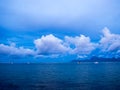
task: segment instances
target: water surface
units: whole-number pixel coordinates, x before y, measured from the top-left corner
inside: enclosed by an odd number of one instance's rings
[[[84,63],[76,64],[71,63],[57,64],[0,64],[0,90],[108,90],[120,90],[120,63],[118,62],[108,62],[95,64],[91,62],[92,63],[82,62]]]

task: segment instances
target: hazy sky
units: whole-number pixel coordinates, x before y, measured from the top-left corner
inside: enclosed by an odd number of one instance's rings
[[[4,0],[0,0],[0,59],[1,57],[0,62],[8,62],[12,60],[16,62],[25,62],[29,61],[34,62],[55,62],[60,61],[65,62],[74,59],[83,58],[87,58],[96,55],[96,56],[105,57],[120,57],[120,24],[119,26],[120,20],[120,4],[119,6],[120,1],[118,0],[56,0]]]

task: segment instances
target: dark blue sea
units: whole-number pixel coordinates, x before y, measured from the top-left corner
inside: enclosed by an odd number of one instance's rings
[[[84,62],[79,64],[71,63],[48,64],[0,64],[0,90],[120,90],[120,63],[118,62],[101,62],[97,64],[96,64],[92,62]]]

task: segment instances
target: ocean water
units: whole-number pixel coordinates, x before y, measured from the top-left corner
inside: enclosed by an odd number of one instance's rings
[[[79,64],[72,63],[54,64],[0,64],[0,90],[120,90],[120,63],[118,62],[102,62],[97,64],[84,62]]]

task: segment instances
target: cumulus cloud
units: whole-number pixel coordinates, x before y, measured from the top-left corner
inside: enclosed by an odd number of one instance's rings
[[[51,54],[53,55],[49,54],[51,55],[36,55],[35,58],[58,58],[60,56],[57,54]]]
[[[87,58],[87,55],[78,55],[77,57],[78,59],[82,59]]]
[[[66,53],[69,49],[68,47],[64,45],[64,42],[60,39],[51,34],[49,35],[43,36],[40,38],[35,40],[34,43],[37,50],[37,54],[45,55],[54,54],[62,54]]]
[[[26,49],[23,47],[19,47],[17,48],[15,44],[16,43],[11,43],[10,45],[0,44],[0,54],[11,55],[25,56],[28,55],[34,55],[34,51],[30,49]]]
[[[87,58],[87,56],[92,56],[92,54],[105,57],[106,56],[111,57],[109,56],[119,57],[120,55],[120,36],[119,34],[115,34],[111,33],[109,29],[108,28],[104,28],[102,32],[103,34],[103,35],[99,41],[95,43],[92,42],[90,38],[83,35],[73,37],[69,36],[65,36],[64,39],[61,39],[51,34],[47,35],[44,36],[44,35],[39,38],[34,40],[35,47],[32,47],[36,49],[34,50],[22,47],[16,47],[15,43],[11,43],[10,45],[0,44],[0,55],[2,55],[3,54],[12,56],[13,55],[20,56],[24,56],[31,55],[36,58],[55,58],[67,56],[76,56],[78,58]],[[95,52],[95,53],[93,52],[94,50]]]
[[[112,34],[108,28],[104,28],[102,32],[103,32],[103,36],[100,41],[100,47],[101,47],[103,52],[116,52],[120,50],[120,35],[116,34]]]
[[[40,38],[35,40],[34,43],[36,48],[37,56],[38,57],[47,57],[43,55],[47,55],[48,57],[52,56],[51,57],[55,56],[56,58],[56,54],[58,56],[64,54],[64,55],[66,54],[71,55],[75,54],[81,56],[79,55],[84,55],[84,56],[89,54],[96,48],[97,44],[91,42],[90,38],[83,35],[78,36],[74,37],[66,36],[65,35],[64,40],[62,40],[58,38],[51,34],[49,35],[43,36]]]
[[[82,55],[87,54],[89,54],[95,49],[97,44],[91,42],[89,37],[83,36],[85,35],[79,35],[81,36],[72,37],[66,36],[65,39],[68,44],[69,44],[72,49],[72,52],[70,53],[77,54],[84,54]]]

